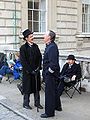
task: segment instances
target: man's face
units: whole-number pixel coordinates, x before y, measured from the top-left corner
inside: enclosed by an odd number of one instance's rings
[[[74,64],[75,60],[69,60],[68,58],[67,63],[70,64]]]
[[[49,43],[50,42],[50,38],[49,33],[48,31],[44,36],[44,41],[45,43]]]
[[[27,42],[33,43],[33,37],[34,39],[33,34],[32,34],[28,35],[28,37],[26,39]]]

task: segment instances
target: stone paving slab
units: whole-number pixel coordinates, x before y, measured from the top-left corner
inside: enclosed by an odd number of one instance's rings
[[[23,114],[22,114],[18,111],[14,109],[14,108],[7,105],[8,104],[3,104],[5,103],[0,101],[0,120],[34,120],[30,118],[29,118]]]
[[[55,112],[56,116],[54,117],[49,118],[46,120],[90,120],[90,92],[82,92],[82,94],[81,95],[76,92],[72,99],[71,99],[64,93],[61,98],[63,110],[62,112],[58,112],[58,111]],[[33,95],[31,95],[30,102],[30,104],[33,109],[31,110],[24,109],[22,106],[23,97],[18,90],[16,86],[17,85],[17,81],[14,82],[10,84],[4,80],[3,80],[1,84],[0,85],[0,94],[2,99],[0,101],[1,102],[6,105],[10,107],[12,109],[17,111],[21,114],[25,116],[30,119],[31,117],[34,120],[43,120],[40,116],[43,112],[44,114],[44,109],[43,110],[39,110],[39,112],[37,112],[37,110],[35,106],[34,105],[34,99]],[[45,95],[42,89],[40,96],[41,94],[41,103],[43,106],[44,107],[45,99]],[[9,119],[5,118],[2,120],[9,120]],[[8,111],[6,110],[5,111],[8,115]],[[0,116],[2,116],[2,114],[0,111]],[[16,120],[18,119],[13,118],[13,120],[15,119]],[[12,120],[11,117],[10,120],[11,120]],[[0,119],[1,120],[3,119]]]

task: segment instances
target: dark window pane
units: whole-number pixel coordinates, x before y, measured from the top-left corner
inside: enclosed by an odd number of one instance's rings
[[[85,14],[83,14],[82,17],[82,22],[85,23]]]
[[[38,22],[34,22],[33,24],[33,28],[34,30],[32,31],[36,32],[39,32],[39,23]]]
[[[82,6],[82,13],[84,13],[84,3]]]
[[[33,20],[38,21],[39,21],[39,12],[37,11],[33,11]]]
[[[34,9],[39,9],[39,0],[36,1],[38,2],[34,2]]]
[[[28,27],[32,32],[32,22],[30,21],[28,21]]]
[[[89,33],[90,31],[90,23],[89,25]]]
[[[82,32],[85,32],[85,24],[82,24]]]
[[[32,20],[32,11],[28,10],[28,20]]]
[[[28,8],[33,9],[33,1],[32,0],[28,2]]]
[[[88,5],[85,5],[85,13],[88,13]]]
[[[85,24],[85,32],[88,32],[87,24]]]
[[[89,25],[90,23],[90,13],[88,17],[89,17]]]
[[[87,23],[88,19],[88,15],[86,13],[85,18],[85,23]]]

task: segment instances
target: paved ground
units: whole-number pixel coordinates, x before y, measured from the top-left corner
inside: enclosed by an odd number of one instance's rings
[[[18,90],[16,86],[19,81],[14,81],[14,82],[10,84],[9,82],[5,80],[5,77],[0,85],[0,120],[32,120],[30,119],[37,120],[44,120],[40,118],[40,114],[43,113],[44,113],[44,108],[43,110],[39,110],[39,112],[37,112],[37,110],[34,106],[33,99],[33,95],[31,95],[31,97],[30,101],[31,101],[30,105],[31,105],[33,109],[31,110],[27,110],[22,107],[22,101],[23,97]],[[63,107],[63,111],[61,112],[57,112],[56,110],[56,116],[52,118],[48,118],[48,120],[90,120],[90,93],[88,92],[82,92],[82,94],[81,95],[76,92],[72,99],[71,99],[65,94],[63,94],[61,98]],[[41,94],[41,103],[44,107],[44,93],[42,89]]]
[[[2,103],[0,103],[0,120],[28,120],[30,119],[26,117],[28,116],[25,116],[17,111],[15,110],[14,110],[8,106],[7,107],[5,103],[5,105]]]

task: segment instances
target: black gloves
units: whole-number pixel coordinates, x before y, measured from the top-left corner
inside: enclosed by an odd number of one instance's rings
[[[38,73],[36,71],[32,71],[32,74],[35,75]]]

